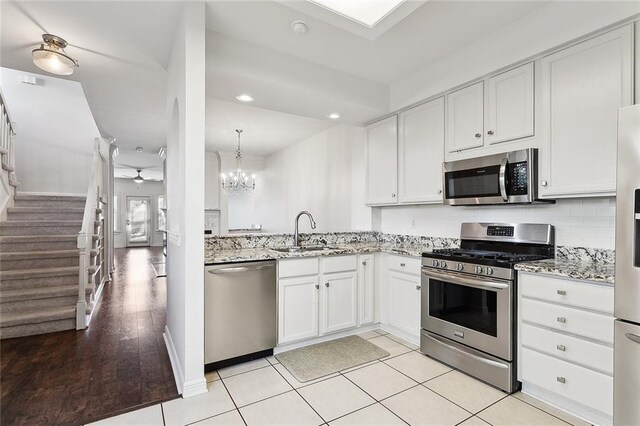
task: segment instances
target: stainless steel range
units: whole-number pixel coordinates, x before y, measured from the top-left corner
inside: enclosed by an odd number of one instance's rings
[[[463,223],[461,227],[461,243],[459,249],[443,249],[423,254],[422,266],[421,321],[421,352],[463,371],[509,393],[517,390],[519,385],[516,378],[516,274],[514,267],[515,263],[554,257],[554,229],[552,225],[534,224],[485,223]]]

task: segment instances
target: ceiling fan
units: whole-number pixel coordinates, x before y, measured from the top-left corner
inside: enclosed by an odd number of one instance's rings
[[[143,177],[141,173],[146,169],[148,169],[151,167],[141,167],[126,165],[120,165],[121,167],[116,166],[116,169],[120,169],[117,177],[119,178],[132,179],[135,183],[139,185],[146,181],[158,182],[163,180],[153,177]],[[124,168],[127,171],[123,171]]]

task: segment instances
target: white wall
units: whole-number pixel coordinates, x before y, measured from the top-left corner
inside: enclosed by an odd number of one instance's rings
[[[158,196],[165,196],[164,182],[146,181],[139,186],[131,179],[124,179],[116,178],[114,181],[114,195],[118,200],[118,209],[119,229],[114,230],[114,244],[115,248],[121,248],[126,247],[127,239],[126,228],[127,214],[127,210],[126,200],[128,196],[147,196],[150,200],[150,210],[151,246],[161,246],[163,242],[163,235],[158,230],[157,212],[158,206]]]
[[[214,152],[205,152],[205,209],[220,209],[220,186],[219,182],[220,164],[220,159],[218,153]]]
[[[640,13],[640,1],[558,1],[536,11],[482,39],[421,69],[410,75],[392,84],[390,92],[390,108],[394,110],[422,100],[506,66],[542,52],[634,15]]]
[[[167,118],[168,126],[166,171],[168,235],[167,256],[167,308],[165,338],[179,392],[186,398],[208,392],[204,375],[204,278],[205,135],[205,2],[183,2],[183,12],[175,34],[167,71]]]
[[[344,125],[338,125],[273,154],[266,158],[259,182],[264,186],[264,191],[257,193],[256,208],[262,215],[261,222],[266,232],[293,232],[295,215],[302,210],[307,210],[313,214],[317,224],[316,232],[341,231],[349,231],[353,229],[370,229],[370,208],[364,206],[364,170],[361,156],[364,151],[365,132],[362,128]],[[308,233],[310,229],[307,219],[300,221],[300,230]]]
[[[242,167],[250,176],[255,173],[256,179],[256,190],[235,194],[226,194],[223,190],[221,193],[221,209],[225,211],[227,229],[242,229],[251,227],[252,224],[260,224],[263,217],[260,204],[261,199],[267,189],[263,179],[263,172],[265,159],[261,157],[251,156],[243,156],[242,163]],[[220,152],[221,164],[221,172],[226,173],[236,170],[236,152]]]
[[[90,174],[94,141],[100,134],[80,83],[69,80],[24,72],[6,68],[0,68],[0,86],[5,96],[11,117],[16,125],[16,173],[20,184],[19,192],[35,192],[86,195]],[[37,85],[25,84],[21,82],[23,75],[36,77]]]
[[[529,223],[548,223],[555,226],[557,245],[581,246],[599,248],[614,249],[615,215],[615,198],[601,198],[563,199],[552,205],[505,206],[469,207],[458,207],[439,205],[409,206],[376,208],[381,216],[381,224],[375,226],[376,230],[387,233],[451,237],[458,238],[460,234],[460,223],[465,222],[506,222]]]

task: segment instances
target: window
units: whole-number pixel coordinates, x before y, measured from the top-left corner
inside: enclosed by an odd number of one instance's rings
[[[114,232],[119,232],[120,230],[120,219],[118,201],[118,196],[114,194],[113,201],[113,214]]]
[[[165,196],[157,196],[157,231],[165,231],[166,229],[165,200]]]

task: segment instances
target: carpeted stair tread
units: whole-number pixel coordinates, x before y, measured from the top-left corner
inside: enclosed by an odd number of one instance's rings
[[[40,259],[54,258],[77,257],[79,256],[79,251],[76,249],[72,249],[68,250],[61,250],[39,251],[10,252],[0,253],[0,259],[5,261],[10,260]]]
[[[82,227],[82,220],[37,220],[14,220],[10,221],[0,222],[0,227],[23,227],[27,226],[31,227],[40,226],[75,226]]]
[[[25,194],[16,194],[14,198],[17,201],[70,201],[74,201],[83,202],[87,199],[85,196],[58,195],[47,195]]]
[[[84,207],[71,207],[41,206],[24,206],[22,207],[8,207],[7,210],[8,213],[26,213],[49,212],[65,212],[84,213]]]
[[[71,267],[45,268],[32,269],[18,270],[0,271],[0,280],[18,279],[39,278],[45,277],[74,275],[78,276],[79,272],[79,266],[73,266]]]
[[[60,286],[44,287],[20,289],[3,290],[0,299],[0,303],[5,303],[28,300],[53,298],[58,297],[76,296],[78,293],[78,287],[75,283],[70,285]],[[91,294],[94,288],[86,288],[86,295]]]
[[[76,315],[76,308],[75,307],[64,307],[45,309],[40,309],[32,311],[4,313],[0,316],[0,327],[8,327],[29,324],[34,324],[67,319],[74,319]]]
[[[63,234],[61,235],[35,235],[13,236],[0,236],[0,243],[16,243],[25,242],[23,243],[32,242],[57,242],[76,241],[79,235],[75,234]]]

